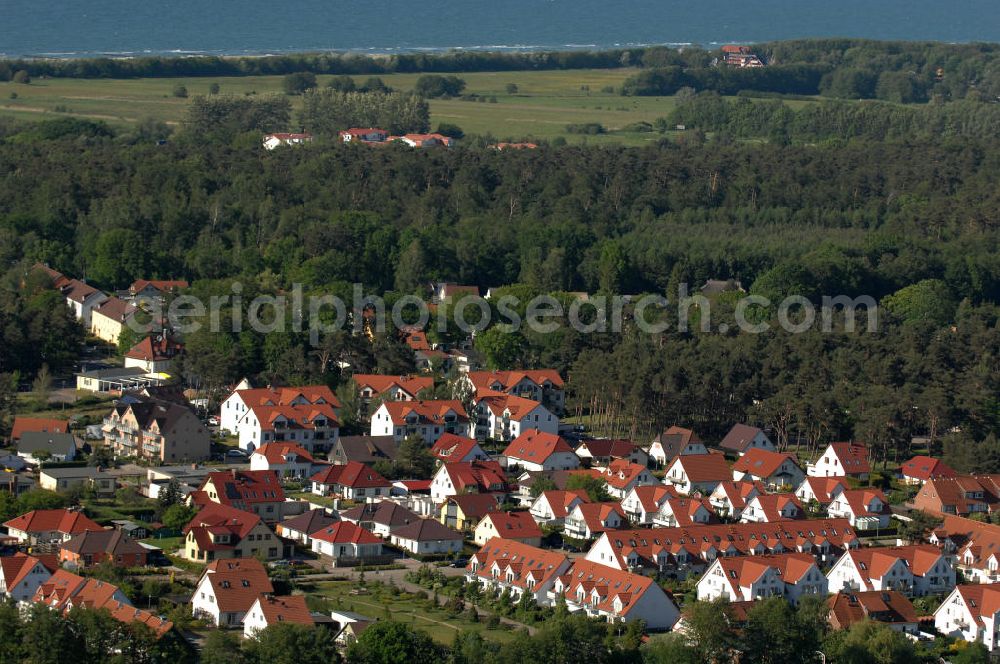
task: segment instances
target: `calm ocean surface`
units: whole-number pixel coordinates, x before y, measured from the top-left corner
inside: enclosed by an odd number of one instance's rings
[[[388,52],[460,48],[494,50],[503,49],[603,48],[628,45],[745,42],[820,36],[836,36],[956,42],[1000,41],[1000,0],[581,0],[160,0],[1,0],[0,5],[0,54],[60,56],[184,53],[255,54],[321,50]]]

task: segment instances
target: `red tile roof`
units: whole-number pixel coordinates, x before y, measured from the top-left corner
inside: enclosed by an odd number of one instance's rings
[[[271,464],[279,465],[289,462],[289,457],[296,457],[296,462],[303,462],[314,463],[315,461],[311,454],[301,446],[294,443],[280,442],[271,442],[263,445],[253,452],[253,454],[262,456]]]
[[[437,471],[447,473],[455,490],[460,493],[475,491],[479,493],[504,492],[508,491],[508,485],[504,471],[497,461],[473,461],[471,462],[447,462],[442,465],[442,470]]]
[[[765,517],[768,522],[778,521],[788,519],[796,519],[805,517],[804,510],[800,501],[793,493],[783,493],[771,494],[761,493],[747,501],[747,504],[755,504],[763,512]],[[794,516],[782,516],[782,511],[786,511],[789,506],[794,506]]]
[[[687,476],[689,482],[696,483],[730,480],[732,476],[730,468],[722,453],[710,454],[680,455],[674,459],[673,464],[680,464]]]
[[[443,461],[447,461],[451,459],[461,460],[473,450],[478,444],[476,440],[450,433],[445,433],[439,438],[431,448],[431,453],[437,458]]]
[[[105,529],[81,512],[62,509],[53,509],[51,510],[34,510],[3,523],[6,527],[29,533],[59,532],[65,534],[75,535],[88,530],[100,531]]]
[[[925,481],[934,478],[942,477],[945,478],[952,478],[957,477],[957,472],[942,461],[928,456],[915,456],[901,465],[900,472],[905,477]]]
[[[619,490],[623,490],[639,479],[640,475],[644,474],[648,474],[648,469],[644,466],[630,462],[626,459],[615,459],[609,463],[607,467],[602,474],[602,479],[611,487]]]
[[[590,502],[588,494],[583,490],[548,490],[543,492],[539,497],[544,496],[553,514],[553,518],[564,518],[577,502]]]
[[[607,613],[614,614],[627,619],[629,613],[646,593],[664,593],[650,577],[632,573],[580,558],[574,561],[572,565],[559,579],[559,584],[563,589],[564,596],[576,598],[581,588],[587,599],[594,597],[600,598],[596,605],[597,609]],[[622,605],[621,611],[616,611],[614,606],[616,597]],[[593,606],[593,602],[587,601]]]
[[[359,462],[351,461],[344,465],[334,465],[323,468],[309,479],[320,484],[344,486],[354,489],[371,488],[387,488],[391,486],[390,482],[373,469]]]
[[[490,390],[478,390],[475,399],[477,405],[482,404],[496,417],[503,417],[509,414],[509,419],[513,421],[521,421],[542,405],[539,402],[518,396]]]
[[[832,494],[835,490],[847,488],[846,477],[819,477],[807,476],[804,481],[808,484],[812,492],[820,504],[825,505],[829,504],[833,498]]]
[[[600,503],[582,503],[576,506],[571,512],[571,514],[579,513],[590,532],[594,534],[598,534],[613,529],[607,525],[608,521],[612,514],[617,514],[622,523],[628,523],[626,515],[618,502],[604,502]]]
[[[679,497],[679,495],[672,486],[658,484],[656,485],[642,485],[634,487],[630,492],[630,495],[634,493],[639,501],[644,511],[649,512],[656,512],[664,502],[670,499]]]
[[[867,455],[867,448],[860,444],[845,442],[839,442],[830,444],[831,450],[839,459],[846,474],[851,475],[866,473],[870,473],[870,467]]]
[[[508,445],[503,454],[510,459],[541,464],[555,453],[574,453],[573,449],[565,439],[555,434],[538,431],[532,429],[522,433]]]
[[[147,287],[151,287],[161,292],[166,292],[181,289],[189,288],[189,283],[184,280],[144,280],[140,279],[135,281],[129,288],[130,292],[134,294],[142,291]]]
[[[795,459],[791,454],[774,452],[758,448],[754,448],[749,450],[735,462],[732,470],[736,472],[747,473],[755,477],[764,479],[775,475],[786,461],[790,462],[797,466]]]
[[[397,387],[413,397],[417,397],[421,391],[434,388],[434,378],[429,376],[409,375],[400,375],[355,374],[352,378],[360,389],[369,388],[376,394],[384,394]]]
[[[592,457],[599,458],[614,458],[623,459],[628,457],[636,451],[638,445],[632,441],[628,440],[595,439],[593,440],[584,440],[577,448],[577,450],[586,449]]]
[[[992,584],[965,584],[957,585],[956,589],[962,597],[967,608],[978,626],[984,627],[982,615],[992,616],[1000,611],[1000,582]]]
[[[734,510],[742,510],[753,496],[766,493],[766,489],[762,483],[758,480],[741,480],[739,481],[722,481],[719,485],[713,492],[722,490],[732,505]]]
[[[830,598],[827,603],[831,612],[831,621],[836,629],[845,629],[855,623],[868,619],[889,624],[916,624],[918,620],[917,614],[910,600],[896,590],[855,592],[847,591],[838,593]],[[997,606],[1000,610],[1000,591],[997,591]]]
[[[280,623],[292,623],[312,626],[315,622],[306,604],[306,597],[302,595],[285,596],[261,595],[257,598],[261,611],[268,626]]]
[[[273,593],[273,587],[264,565],[255,558],[241,558],[216,560],[209,563],[199,580],[199,587],[206,577],[213,590],[219,610],[223,612],[247,612],[260,593]]]
[[[0,574],[9,593],[30,575],[36,566],[40,565],[51,573],[58,569],[58,562],[51,567],[38,557],[27,555],[19,551],[12,556],[0,556]]]
[[[514,512],[507,511],[489,513],[484,516],[484,520],[490,520],[499,537],[507,539],[520,539],[541,538],[543,533],[528,511]]]
[[[183,350],[184,345],[170,339],[165,335],[159,335],[155,337],[149,336],[138,343],[129,350],[125,357],[136,360],[157,362],[171,359]]]
[[[196,538],[205,536],[209,531],[218,533],[224,530],[242,539],[261,523],[260,516],[219,503],[209,503],[201,509],[183,529],[184,535],[194,530]],[[210,549],[218,547],[207,540],[203,539],[198,541],[200,548]],[[208,546],[201,546],[207,542]],[[229,548],[229,544],[222,548]]]
[[[416,400],[404,402],[386,402],[382,405],[387,409],[390,421],[396,424],[401,424],[411,415],[416,416],[416,423],[444,426],[447,422],[444,418],[452,413],[458,422],[468,422],[468,415],[459,400]]]
[[[737,452],[744,452],[757,435],[763,432],[760,428],[738,423],[734,425],[720,443],[720,448]]]
[[[428,518],[414,520],[391,531],[391,537],[420,542],[429,541],[462,541],[464,538],[463,534],[451,528],[445,526],[435,519]]]
[[[925,576],[939,559],[944,555],[942,551],[933,545],[925,544],[893,547],[861,548],[846,552],[867,587],[872,588],[871,579],[880,579],[888,573],[890,569],[897,560],[905,560],[912,573],[916,576]]]
[[[794,552],[774,555],[763,555],[728,557],[721,557],[717,559],[724,571],[724,577],[734,590],[734,594],[741,595],[738,589],[748,587],[758,580],[770,569],[775,569],[779,571],[779,575],[785,583],[794,584],[799,582],[815,564],[815,558],[809,554]]]
[[[246,505],[279,502],[284,502],[285,494],[275,470],[233,470],[227,471],[209,473],[200,488],[204,492],[210,482],[217,492],[217,497],[209,500],[225,505],[232,506],[236,503],[241,502]]]
[[[529,577],[533,580],[535,586],[543,586],[565,571],[569,564],[568,558],[560,553],[542,549],[519,542],[500,538],[491,538],[470,560],[467,569],[472,573],[474,565],[476,576],[488,579],[493,577],[492,570],[495,564],[500,568],[500,578],[506,582],[507,570],[513,571],[513,580],[510,584],[523,589],[527,588]]]
[[[329,404],[338,409],[340,405],[339,401],[330,388],[325,385],[309,385],[305,386],[270,388],[254,388],[235,391],[247,406],[262,405],[293,405],[293,402],[305,402],[315,405]]]
[[[68,433],[69,429],[69,421],[56,419],[17,416],[14,421],[11,433],[11,440],[17,441],[23,433],[30,432],[59,433]]]
[[[848,504],[852,513],[856,516],[877,516],[891,513],[888,500],[882,491],[878,489],[867,488],[869,489],[846,489],[840,494]],[[876,498],[881,504],[881,509],[874,511],[870,511],[869,507]]]
[[[555,369],[540,369],[538,370],[498,371],[471,371],[466,374],[467,378],[477,390],[482,388],[503,391],[508,391],[512,389],[523,380],[527,379],[537,385],[542,386],[547,382],[558,389],[564,386],[564,381]]]

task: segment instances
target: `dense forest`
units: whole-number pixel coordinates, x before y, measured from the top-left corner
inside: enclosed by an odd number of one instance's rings
[[[70,60],[40,59],[0,61],[0,80],[12,80],[20,70],[33,77],[108,78],[275,75],[303,72],[340,75],[373,75],[393,73],[592,69],[639,67],[645,69],[623,85],[623,94],[652,95],[671,94],[684,87],[730,94],[747,91],[824,96],[851,99],[878,99],[901,102],[920,102],[936,99],[996,100],[1000,95],[1000,47],[994,44],[947,44],[924,42],[883,42],[854,39],[811,39],[758,44],[750,47],[770,65],[762,69],[715,67],[720,52],[696,47],[675,48],[655,47],[592,51],[495,53],[485,52],[414,53],[383,56],[336,53],[297,54],[262,57],[163,57],[76,59]]]
[[[286,97],[195,98],[183,128],[144,122],[121,132],[99,122],[66,118],[38,123],[0,122],[0,265],[10,272],[0,289],[0,372],[27,380],[45,364],[56,372],[68,369],[81,335],[26,270],[36,260],[106,289],[124,288],[136,278],[186,278],[197,296],[227,295],[238,281],[245,295],[283,293],[299,283],[306,293],[334,293],[350,302],[355,282],[372,295],[422,293],[432,279],[508,289],[525,300],[542,293],[665,294],[674,301],[682,283],[693,292],[708,279],[738,279],[749,292],[777,301],[786,296],[869,296],[882,303],[876,332],[814,329],[804,334],[719,332],[718,323],[731,318],[735,302],[726,294],[695,315],[712,322],[711,332],[672,329],[651,336],[627,323],[623,332],[582,334],[563,323],[554,333],[479,334],[476,342],[491,367],[552,366],[570,377],[573,413],[590,416],[600,431],[642,439],[667,423],[692,425],[709,441],[743,419],[771,426],[782,444],[795,441],[814,447],[837,438],[867,440],[882,460],[909,454],[912,435],[927,435],[961,469],[1000,470],[998,356],[1000,155],[994,107],[983,102],[951,102],[915,108],[830,101],[796,110],[765,102],[687,92],[665,123],[690,123],[694,130],[643,148],[544,145],[536,151],[486,150],[487,137],[470,137],[454,150],[343,145],[332,136],[336,124],[396,109],[424,127],[428,107],[419,97],[389,92],[345,92],[329,89],[308,93],[305,108],[294,120]],[[246,374],[277,382],[346,380],[338,361],[348,361],[358,370],[411,371],[412,360],[398,337],[383,333],[371,344],[340,332],[311,343],[305,332],[260,334],[244,331],[191,333],[182,374],[193,384],[215,390]],[[318,131],[314,144],[269,152],[260,149],[260,132],[297,121]],[[461,341],[452,329],[437,340]],[[773,321],[773,308],[756,315]]]

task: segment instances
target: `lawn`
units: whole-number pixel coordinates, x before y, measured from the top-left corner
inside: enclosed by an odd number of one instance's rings
[[[139,541],[162,549],[165,554],[171,554],[184,547],[184,536],[177,536],[175,537],[166,537],[158,538],[154,537],[141,540]]]
[[[443,122],[456,124],[469,134],[489,134],[499,139],[550,139],[561,136],[571,142],[645,144],[659,140],[660,134],[615,131],[637,122],[651,122],[669,113],[675,103],[672,97],[623,97],[606,89],[616,89],[637,70],[624,68],[611,70],[585,70],[460,73],[466,84],[466,93],[496,99],[496,103],[452,99],[431,101],[432,128]],[[104,120],[116,125],[126,125],[148,117],[175,124],[181,123],[190,100],[173,96],[174,87],[182,84],[190,96],[207,94],[212,83],[218,83],[222,94],[282,92],[282,76],[256,76],[252,77],[112,80],[104,79],[36,79],[29,85],[0,82],[0,114],[21,118],[56,117],[66,115]],[[567,134],[566,124],[599,123],[614,133],[589,136]],[[380,77],[391,87],[410,91],[420,74],[393,74]],[[511,82],[519,88],[514,95],[505,91]],[[324,87],[332,76],[319,76],[319,85]],[[365,77],[359,76],[354,79],[362,83]],[[300,100],[292,99],[296,108]]]
[[[479,622],[472,622],[463,615],[456,618],[448,617],[446,610],[442,608],[433,609],[427,608],[425,601],[403,592],[393,597],[388,591],[381,594],[353,595],[349,593],[357,586],[349,581],[318,582],[313,590],[307,594],[332,600],[332,608],[357,612],[372,618],[385,619],[387,609],[392,619],[426,630],[438,643],[451,646],[456,634],[464,630],[478,631],[483,637],[496,641],[509,641],[516,638],[516,633],[504,628],[488,629],[485,617]]]

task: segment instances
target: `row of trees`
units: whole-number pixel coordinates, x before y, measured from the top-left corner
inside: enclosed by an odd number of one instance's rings
[[[411,132],[426,132],[429,128],[429,107],[426,101],[417,95],[394,92],[381,93],[365,92],[341,92],[330,88],[309,90],[303,96],[303,104],[300,116],[300,123],[303,129],[320,136],[336,136],[338,131],[351,127],[378,127],[395,134]]]

